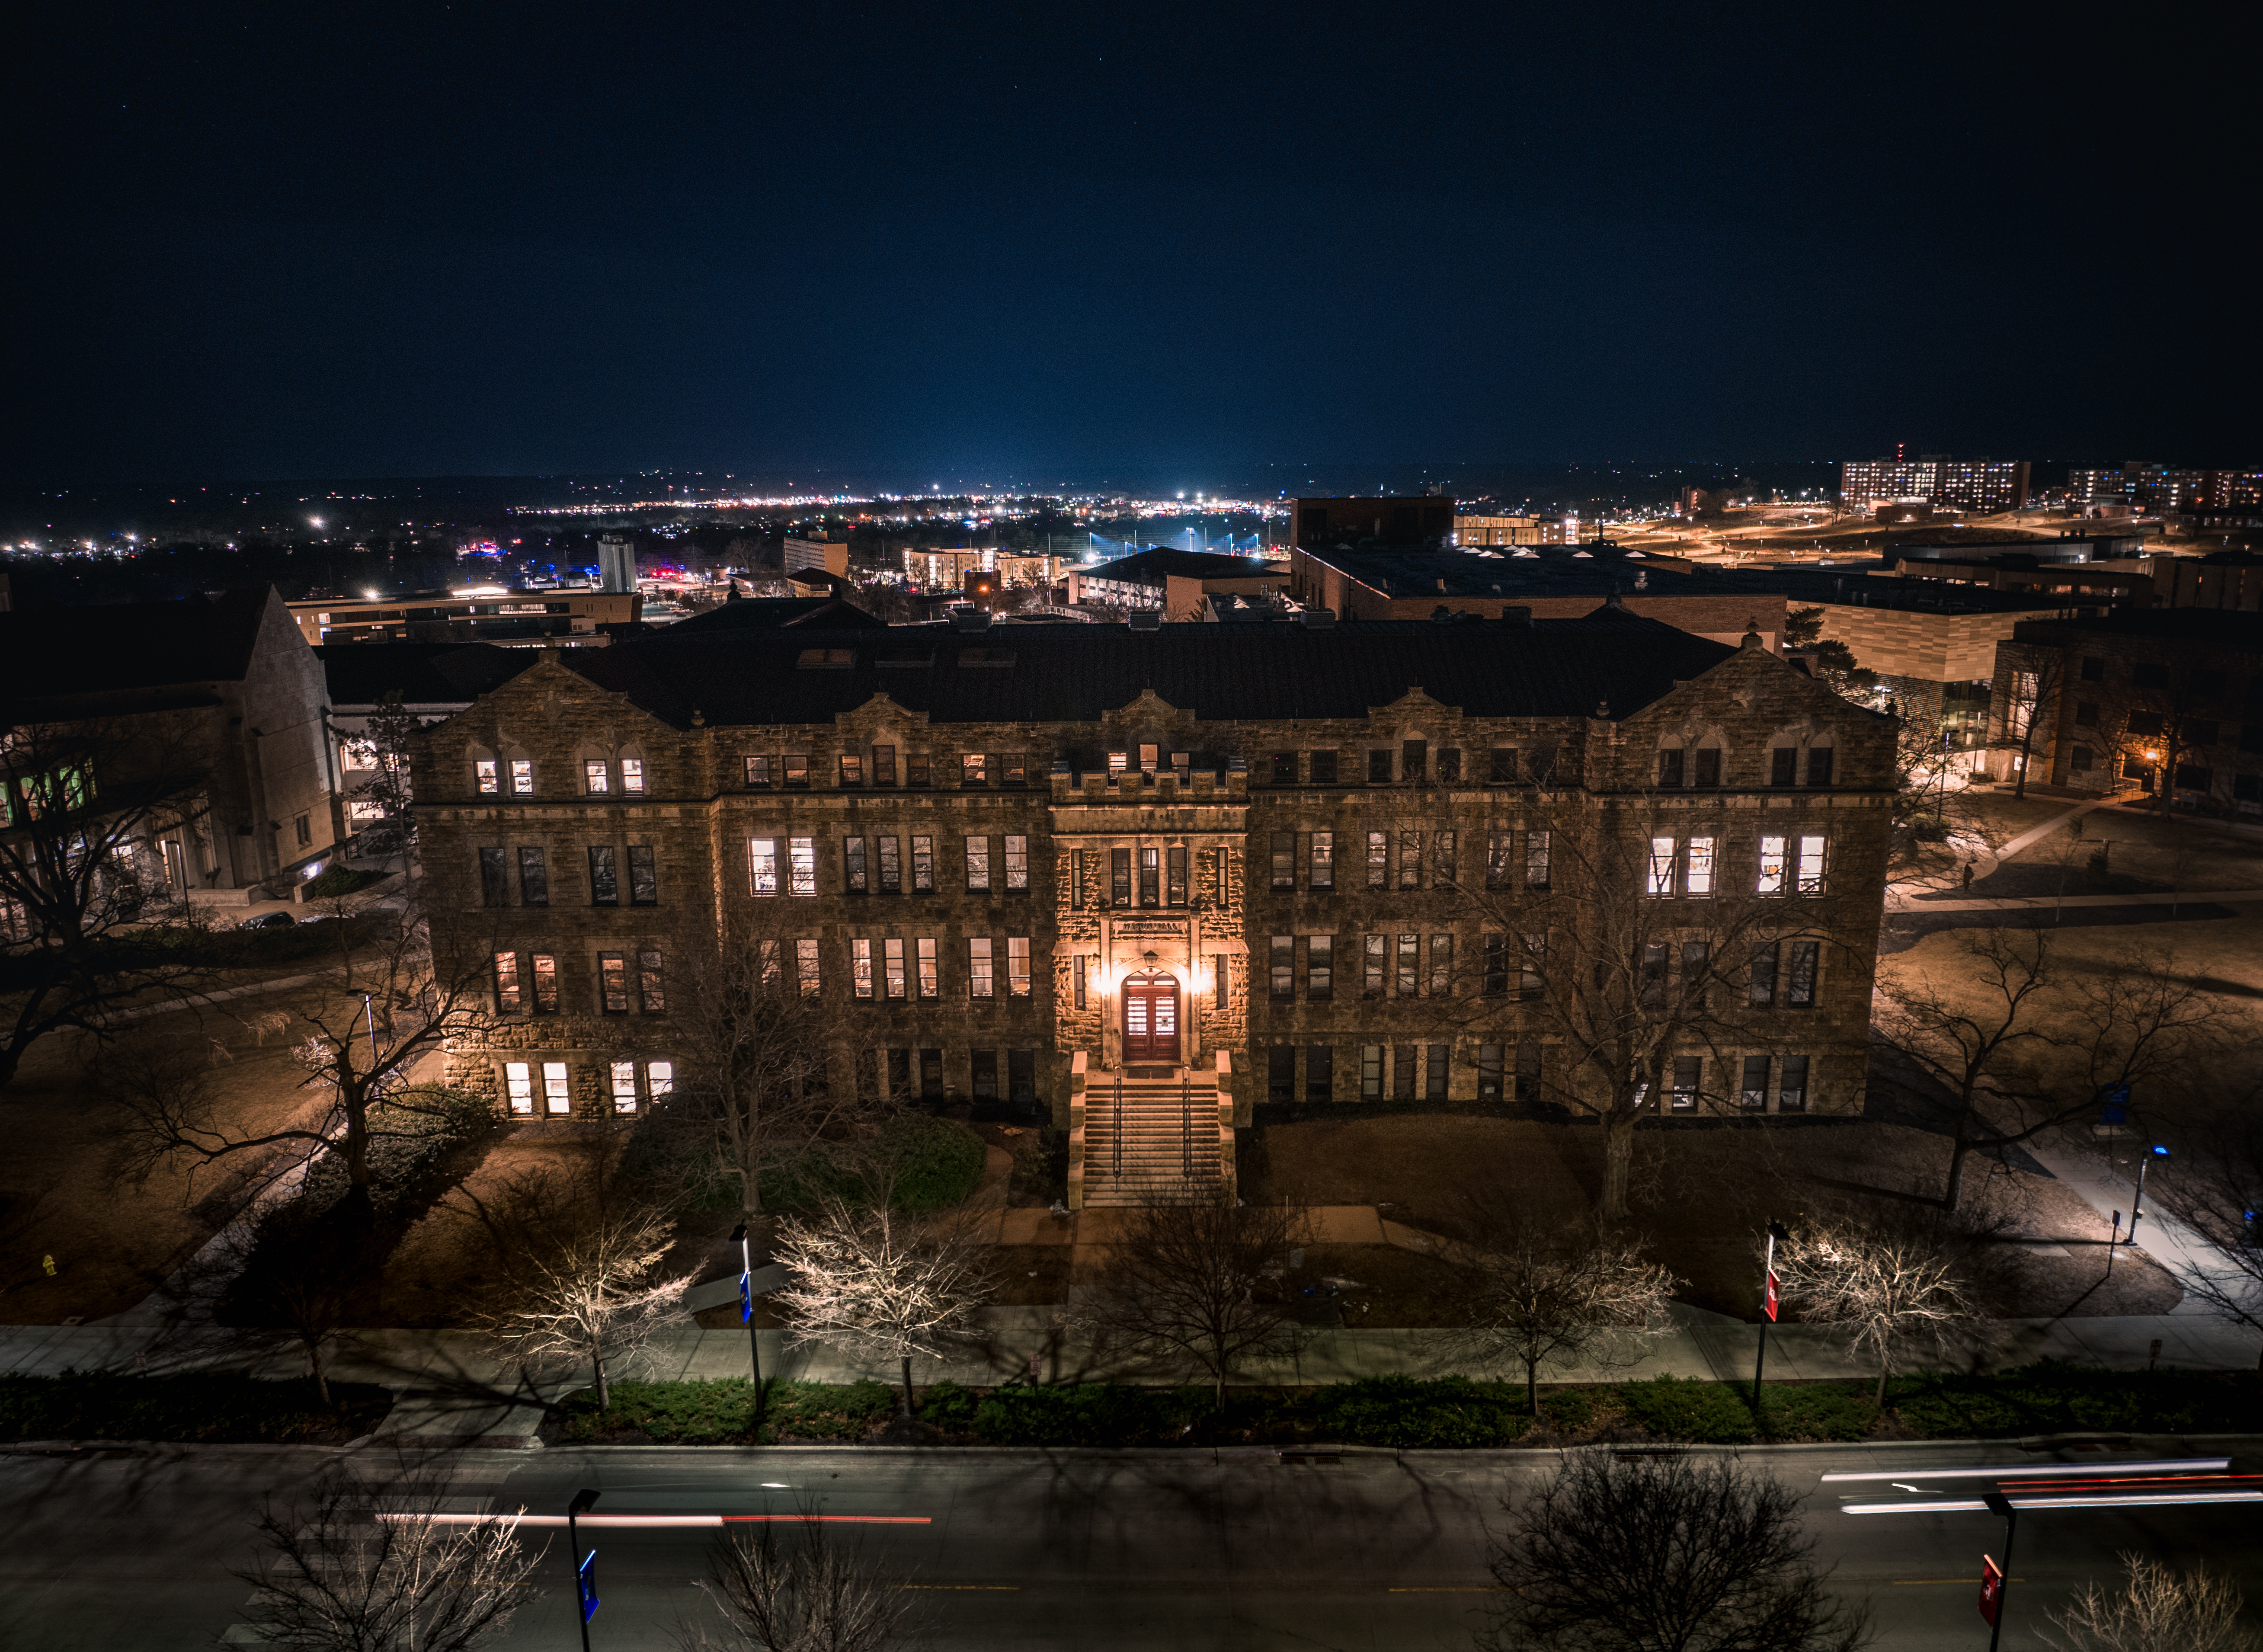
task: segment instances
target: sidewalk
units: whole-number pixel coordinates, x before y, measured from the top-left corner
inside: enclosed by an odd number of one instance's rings
[[[464,1332],[379,1330],[348,1334],[332,1362],[333,1380],[372,1382],[394,1389],[398,1402],[372,1442],[531,1445],[542,1416],[521,1382]],[[2256,1367],[2255,1337],[2204,1315],[2181,1312],[2165,1315],[1996,1322],[1923,1363],[1961,1371],[2006,1368],[2048,1359],[2117,1369],[2144,1369],[2158,1338],[2161,1366],[2245,1371]],[[217,1366],[273,1377],[304,1375],[304,1360],[288,1349],[253,1359],[223,1349],[213,1337],[115,1326],[0,1328],[0,1373],[47,1376],[69,1370],[136,1371],[139,1354],[152,1375]],[[915,1380],[925,1384],[946,1378],[971,1386],[1028,1379],[1033,1357],[1040,1380],[1175,1381],[1171,1374],[1123,1367],[1056,1327],[1053,1308],[987,1309],[981,1339],[946,1361],[914,1361]],[[1603,1359],[1551,1363],[1542,1371],[1545,1381],[1609,1381],[1664,1375],[1749,1382],[1758,1336],[1754,1325],[1675,1304],[1668,1333],[1645,1339],[1628,1333]],[[1293,1358],[1247,1366],[1243,1382],[1309,1384],[1391,1374],[1467,1373],[1466,1362],[1450,1358],[1446,1334],[1430,1330],[1319,1330]],[[747,1376],[750,1366],[748,1333],[686,1329],[656,1341],[628,1375],[664,1379]],[[1768,1372],[1779,1379],[1874,1378],[1875,1368],[1847,1356],[1840,1338],[1818,1327],[1777,1326],[1768,1338]],[[792,1346],[783,1331],[759,1333],[766,1376],[834,1382],[898,1380],[892,1366],[857,1363],[827,1345]],[[583,1373],[543,1382],[540,1394],[553,1399],[587,1382]]]

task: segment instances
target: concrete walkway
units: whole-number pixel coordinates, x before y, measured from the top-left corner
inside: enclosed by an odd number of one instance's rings
[[[1960,837],[1950,841],[1959,863],[1948,871],[1894,881],[1887,887],[1885,907],[1888,911],[1994,909],[2058,903],[2057,897],[1989,900],[1983,898],[1952,901],[1924,898],[1934,893],[1967,888],[1963,878],[1963,863],[1972,863],[1974,881],[1984,880],[2005,862],[2013,859],[2072,820],[2098,809],[2118,807],[2122,793],[2089,800],[2048,819],[1993,848],[1977,837]],[[2068,898],[2063,904],[2147,903],[2151,897],[2093,896]],[[2227,897],[2195,895],[2179,898],[2201,900]]]

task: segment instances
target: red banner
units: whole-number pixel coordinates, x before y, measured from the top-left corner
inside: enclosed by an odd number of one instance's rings
[[[1777,1322],[1779,1315],[1779,1279],[1771,1269],[1766,1275],[1764,1309],[1768,1320],[1772,1322]]]
[[[2003,1573],[1992,1558],[1983,1554],[1983,1574],[1977,1605],[1980,1615],[1993,1627],[1997,1625],[2002,1596]]]

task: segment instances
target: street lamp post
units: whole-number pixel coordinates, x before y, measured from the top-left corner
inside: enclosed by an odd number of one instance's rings
[[[1753,1405],[1755,1419],[1765,1427],[1761,1397],[1767,1332],[1769,1324],[1775,1320],[1779,1310],[1778,1281],[1773,1268],[1774,1250],[1779,1240],[1788,1241],[1788,1232],[1782,1223],[1772,1219],[1768,1223],[1763,1286],[1763,1317],[1760,1325],[1753,1395]]]
[[[590,1510],[600,1495],[596,1489],[582,1489],[569,1503],[567,1512],[569,1537],[569,1563],[574,1570],[582,1652],[590,1652],[589,1620],[598,1605],[595,1591],[594,1548],[584,1557],[578,1541],[577,1516]]]
[[[2151,1163],[2156,1158],[2165,1159],[2171,1156],[2165,1146],[2155,1144],[2151,1147],[2146,1155],[2141,1157],[2139,1171],[2136,1179],[2129,1221],[2129,1243],[2134,1244],[2136,1230],[2139,1221],[2145,1176]]]
[[[760,1358],[758,1329],[753,1323],[752,1312],[753,1301],[749,1225],[742,1220],[731,1236],[740,1246],[741,1252],[741,1273],[740,1279],[740,1291],[742,1317],[749,1334],[750,1361],[755,1391],[754,1425],[758,1437],[763,1409],[763,1390]]]
[[[1984,1501],[1990,1511],[2006,1521],[2006,1536],[1995,1612],[1991,1627],[1990,1652],[1997,1652],[2011,1583],[2011,1569],[2016,1528],[2016,1510],[2002,1491],[1992,1489],[1984,1494]]]

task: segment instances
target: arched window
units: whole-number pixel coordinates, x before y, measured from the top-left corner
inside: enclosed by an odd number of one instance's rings
[[[619,789],[624,795],[640,796],[647,794],[649,783],[646,760],[640,746],[631,743],[621,747],[617,755]]]
[[[499,755],[503,793],[507,795],[531,796],[537,790],[535,767],[530,753],[518,745],[509,745]]]
[[[616,788],[613,765],[607,751],[602,748],[586,744],[575,748],[573,772],[576,789],[586,795],[611,795]]]
[[[502,794],[504,781],[502,766],[495,752],[484,745],[474,744],[467,748],[467,757],[470,764],[473,794],[480,796],[497,796]]]

